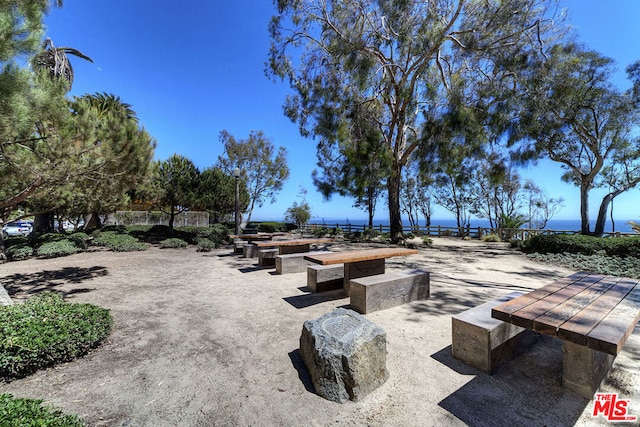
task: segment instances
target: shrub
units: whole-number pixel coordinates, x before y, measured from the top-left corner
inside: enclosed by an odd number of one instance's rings
[[[116,231],[100,231],[102,230],[93,232],[92,234],[94,238],[91,243],[94,245],[108,247],[111,251],[125,252],[147,250],[147,245],[139,241],[134,237],[128,234],[122,234]]]
[[[42,400],[38,400],[23,398],[16,398],[9,394],[0,394],[0,425],[8,427],[81,427],[85,424],[80,421],[76,415],[68,415],[57,409],[42,405]]]
[[[0,377],[9,378],[19,378],[55,364],[72,360],[85,354],[92,348],[96,347],[109,334],[113,322],[108,310],[89,304],[77,304],[65,303],[60,295],[49,293],[43,293],[29,299],[26,303],[0,307]]]
[[[527,256],[538,261],[561,265],[572,269],[594,273],[610,275],[640,279],[640,259],[633,257],[605,256],[601,255],[570,254],[570,253],[555,254],[551,253],[546,254],[534,253]]]
[[[171,238],[161,241],[160,244],[161,248],[183,248],[188,246],[187,242],[181,239],[177,238]]]
[[[44,243],[37,248],[35,252],[37,256],[48,258],[58,257],[70,255],[78,252],[81,250],[74,243],[67,239],[55,241]]]
[[[486,242],[501,242],[501,240],[499,236],[495,234],[488,234],[484,236],[483,236],[482,240]]]
[[[605,238],[582,235],[536,235],[523,244],[522,250],[529,253],[553,253],[557,254],[564,253],[591,255],[602,253],[612,256],[619,256],[623,257],[627,256],[640,258],[640,237],[633,237]]]
[[[200,252],[208,252],[218,247],[218,244],[215,242],[205,238],[202,238],[198,241],[197,246],[197,251]]]
[[[433,243],[433,239],[430,237],[426,236],[422,238],[423,242],[423,244],[427,246],[431,246]]]
[[[86,249],[91,238],[90,236],[83,232],[75,232],[67,237],[70,241],[74,243],[78,248],[82,249]]]
[[[27,237],[21,236],[17,236],[15,237],[9,237],[3,240],[5,247],[5,248],[9,248],[13,246],[18,246],[23,245],[28,243],[28,241]]]
[[[29,257],[33,255],[34,251],[32,247],[25,243],[10,246],[10,247],[6,248],[5,252],[9,260],[14,261],[21,260]]]

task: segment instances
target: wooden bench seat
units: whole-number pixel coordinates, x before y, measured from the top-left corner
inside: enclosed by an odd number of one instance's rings
[[[430,292],[430,281],[429,273],[421,270],[395,271],[376,275],[357,278],[350,281],[350,307],[361,314],[366,314],[404,304],[412,301],[428,299]]]
[[[496,299],[479,305],[452,316],[452,356],[457,359],[487,374],[492,374],[498,366],[529,347],[537,339],[537,334],[515,325],[491,317],[492,308],[507,301],[511,300],[523,294],[522,292],[513,292]]]

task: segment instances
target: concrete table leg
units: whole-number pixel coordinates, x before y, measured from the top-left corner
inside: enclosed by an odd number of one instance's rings
[[[602,352],[588,348],[588,347],[563,340],[563,364],[562,383],[564,387],[575,392],[588,399],[592,399],[599,387],[601,383],[608,373],[614,361],[615,356]]]
[[[385,273],[385,258],[377,259],[344,264],[344,290],[347,296],[350,294],[350,280],[352,279],[370,276]]]

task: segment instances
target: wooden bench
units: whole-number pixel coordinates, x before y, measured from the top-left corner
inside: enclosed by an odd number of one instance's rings
[[[307,266],[307,287],[313,292],[322,292],[332,290],[343,289],[344,268],[343,264],[323,265],[313,264]]]
[[[640,319],[640,280],[620,277],[579,272],[492,308],[492,317],[541,333],[556,337],[562,340],[563,348],[563,365],[562,382],[564,386],[586,398],[591,399],[606,376],[618,354]]]
[[[350,282],[352,279],[385,273],[385,260],[390,257],[411,255],[419,253],[416,249],[396,248],[378,248],[376,249],[370,249],[334,252],[326,254],[305,256],[306,259],[313,262],[321,265],[344,264],[344,273],[343,286],[346,294],[349,295],[350,291]]]
[[[309,252],[312,245],[327,244],[334,243],[334,240],[329,238],[311,238],[307,239],[294,239],[284,240],[268,241],[256,242],[255,244],[258,249],[269,248],[277,248],[279,251],[279,255],[283,255],[287,254],[296,253]]]
[[[528,348],[538,336],[523,328],[491,317],[491,311],[493,307],[522,295],[522,292],[513,292],[482,304],[452,316],[452,356],[457,359],[487,374],[493,374],[498,366]]]
[[[389,272],[382,274],[352,279],[350,283],[350,307],[361,314],[366,314],[404,304],[412,301],[428,299],[430,291],[430,281],[429,273],[421,270],[414,270],[409,272],[399,271]]]

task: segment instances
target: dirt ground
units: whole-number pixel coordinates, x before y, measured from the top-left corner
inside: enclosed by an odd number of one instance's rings
[[[609,425],[602,417],[592,418],[593,403],[561,388],[562,349],[559,340],[543,336],[531,350],[504,365],[491,377],[451,358],[451,315],[514,290],[529,291],[573,272],[563,268],[537,263],[501,244],[436,238],[432,247],[420,249],[419,255],[389,259],[387,269],[422,268],[431,272],[431,295],[429,299],[365,315],[387,332],[389,380],[359,403],[333,403],[316,395],[298,351],[303,322],[350,303],[339,290],[312,295],[306,287],[306,273],[276,275],[273,268],[259,268],[254,260],[232,255],[229,247],[202,254],[193,249],[152,249],[134,253],[92,252],[49,260],[34,259],[0,265],[0,282],[16,302],[45,289],[62,293],[67,301],[92,303],[110,309],[116,326],[105,343],[84,357],[9,383],[0,383],[0,392],[9,392],[16,396],[42,399],[69,413],[76,413],[90,426],[405,426],[572,426]],[[636,328],[601,389],[629,400],[629,415],[640,415],[640,328]],[[338,244],[332,250],[346,250],[350,244]]]

